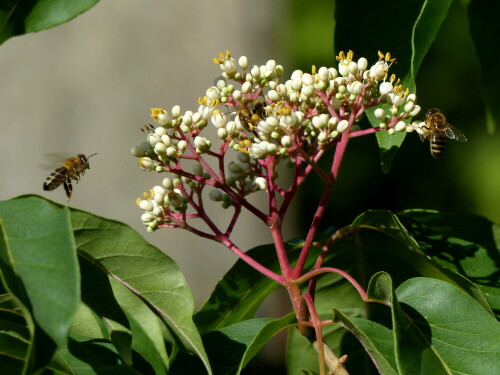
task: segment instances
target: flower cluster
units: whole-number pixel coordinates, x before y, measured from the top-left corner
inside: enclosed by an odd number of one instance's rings
[[[210,199],[222,202],[223,206],[246,205],[239,200],[254,191],[267,190],[271,178],[266,160],[274,160],[273,166],[283,159],[290,161],[292,165],[315,163],[325,150],[339,142],[344,134],[347,138],[362,135],[355,125],[367,108],[378,106],[374,114],[379,123],[369,132],[386,131],[390,134],[401,131],[422,130],[418,121],[408,125],[408,120],[419,113],[420,108],[416,103],[416,96],[402,86],[394,75],[389,75],[390,66],[396,60],[389,54],[379,53],[379,60],[370,67],[367,59],[363,57],[355,61],[353,51],[337,55],[338,67],[313,67],[311,73],[296,70],[285,81],[283,67],[272,60],[263,65],[250,65],[246,57],[240,57],[237,62],[228,51],[213,60],[222,69],[222,77],[200,99],[197,111],[183,111],[175,105],[170,112],[161,108],[153,108],[150,113],[157,126],[147,126],[142,130],[147,132],[146,142],[132,149],[133,155],[139,158],[138,163],[141,169],[172,173],[173,177],[164,180],[163,187],[157,186],[138,203],[144,213],[141,220],[153,231],[160,224],[185,227],[188,218],[199,217],[201,191],[206,186],[211,186]],[[215,149],[212,141],[201,133],[209,123],[215,126],[220,145]],[[238,161],[224,165],[224,156],[229,149],[238,150]],[[204,158],[209,156],[215,158],[219,165],[219,171],[213,170]],[[196,162],[196,171],[188,172],[182,163],[189,160]],[[185,211],[190,205],[197,212],[190,217]]]

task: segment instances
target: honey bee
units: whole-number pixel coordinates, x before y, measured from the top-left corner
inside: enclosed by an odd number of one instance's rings
[[[256,135],[257,134],[254,128],[257,124],[267,116],[266,109],[266,105],[264,100],[258,100],[247,98],[242,100],[240,105],[236,107],[240,123],[248,130],[252,132]]]
[[[430,151],[432,156],[437,159],[441,156],[444,150],[447,139],[448,138],[462,142],[467,142],[467,139],[463,133],[447,122],[446,118],[439,109],[433,108],[428,111],[426,115],[425,124],[420,128],[424,130],[420,137],[422,141],[428,138],[430,143]]]
[[[59,185],[63,184],[69,202],[73,191],[72,179],[78,182],[80,178],[80,176],[84,174],[86,169],[89,169],[89,164],[88,159],[97,154],[95,153],[87,157],[83,154],[79,154],[76,156],[71,157],[66,160],[63,165],[54,170],[45,180],[43,186],[43,190],[50,191],[56,189]]]

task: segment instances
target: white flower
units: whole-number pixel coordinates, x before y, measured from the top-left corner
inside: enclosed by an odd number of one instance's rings
[[[142,210],[147,211],[152,211],[153,209],[153,204],[148,200],[142,200],[139,202],[139,206]]]
[[[360,71],[365,71],[367,69],[368,63],[367,59],[363,57],[358,60],[358,67]]]
[[[380,120],[386,117],[386,112],[381,108],[377,108],[374,112],[375,117]]]
[[[391,82],[383,82],[380,84],[379,91],[381,95],[385,95],[393,91],[393,86]]]
[[[344,119],[339,122],[337,126],[337,132],[341,133],[347,130],[349,126],[349,122],[348,121]]]
[[[266,179],[262,177],[256,177],[254,182],[256,187],[261,190],[267,190],[268,187]]]
[[[239,66],[244,70],[248,68],[248,58],[245,56],[241,56],[238,61]]]
[[[406,122],[400,121],[394,126],[394,131],[399,132],[404,131],[402,130],[406,130],[406,125],[408,124],[404,123]]]

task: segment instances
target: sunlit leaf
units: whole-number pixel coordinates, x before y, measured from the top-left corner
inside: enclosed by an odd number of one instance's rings
[[[27,307],[36,324],[35,347],[37,351],[35,369],[49,361],[56,349],[65,346],[70,327],[79,302],[79,275],[74,241],[70,225],[69,210],[34,196],[26,196],[16,199],[0,202],[0,223],[2,231],[0,245],[1,268],[5,283],[10,291]]]
[[[0,6],[0,44],[14,36],[38,31],[54,27],[69,21],[94,6],[100,0],[80,0],[76,1],[70,0],[4,0]]]

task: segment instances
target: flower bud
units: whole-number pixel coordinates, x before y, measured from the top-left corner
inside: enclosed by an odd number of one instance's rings
[[[177,156],[177,149],[175,147],[171,146],[169,147],[167,147],[165,152],[168,157],[171,158],[176,158]]]
[[[344,77],[349,75],[349,70],[348,66],[341,62],[340,61],[338,70],[340,74]]]
[[[148,142],[154,147],[157,143],[161,141],[161,137],[156,134],[153,133],[149,133],[147,137]]]
[[[222,192],[218,189],[212,189],[209,193],[209,198],[213,201],[218,202],[222,200]]]
[[[393,86],[391,82],[383,82],[380,84],[379,91],[381,95],[385,95],[389,93],[393,90]]]
[[[250,82],[244,82],[242,86],[242,90],[241,88],[242,93],[246,94],[250,92],[252,88],[252,83]]]
[[[164,154],[166,151],[166,145],[160,142],[154,146],[154,152],[157,154]]]
[[[365,71],[367,68],[368,62],[366,58],[363,57],[358,60],[358,67],[360,71]]]
[[[400,132],[406,129],[406,125],[408,124],[404,123],[406,122],[400,121],[394,126],[394,131],[399,132]]]
[[[182,152],[184,152],[187,148],[187,142],[184,140],[182,140],[177,143],[177,149]]]
[[[136,146],[135,146],[131,148],[131,152],[133,156],[137,157],[141,157],[145,156],[145,152],[143,148]]]
[[[327,68],[325,67],[321,67],[318,71],[318,78],[322,81],[328,81],[329,77],[329,72]]]
[[[143,157],[138,160],[138,164],[141,169],[146,170],[153,170],[155,166],[151,158],[147,157]]]
[[[281,145],[286,148],[288,148],[292,146],[293,145],[291,136],[286,135],[281,138]]]
[[[409,115],[413,117],[414,116],[418,115],[421,110],[421,107],[419,105],[415,105],[415,106],[412,112],[409,113]]]
[[[386,113],[385,113],[384,109],[381,108],[377,108],[374,112],[375,117],[380,120],[386,117]]]
[[[276,102],[280,100],[280,97],[277,91],[275,90],[271,90],[268,92],[268,96],[272,101]]]
[[[142,210],[147,211],[152,211],[153,209],[153,204],[148,200],[142,200],[139,202],[139,206]]]
[[[347,130],[349,126],[349,122],[348,121],[344,119],[339,122],[337,126],[337,132],[341,133]]]
[[[404,111],[407,113],[408,113],[412,112],[415,107],[415,106],[414,102],[410,101],[407,101],[407,102],[404,107]]]
[[[155,220],[155,216],[153,214],[149,213],[145,213],[141,216],[141,220],[145,223],[148,223],[153,221]]]
[[[177,105],[172,108],[172,114],[174,118],[178,118],[180,116],[181,112],[181,107]]]
[[[260,68],[258,66],[254,65],[251,70],[250,72],[253,78],[257,80],[261,79],[260,78]]]
[[[227,132],[226,128],[221,128],[217,129],[217,135],[220,139],[225,140],[226,140],[229,135],[228,130]]]
[[[266,179],[262,177],[256,177],[254,181],[256,187],[260,190],[267,190],[268,186]]]
[[[270,60],[266,62],[266,70],[273,72],[274,72],[277,66],[276,61],[272,60]]]
[[[248,58],[245,56],[241,56],[238,61],[239,66],[244,70],[248,68]]]
[[[358,65],[356,62],[353,61],[349,63],[348,68],[350,74],[355,75],[357,74],[359,70]]]

